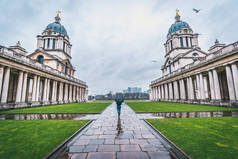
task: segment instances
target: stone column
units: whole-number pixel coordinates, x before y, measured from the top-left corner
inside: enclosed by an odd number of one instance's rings
[[[35,101],[39,101],[39,96],[40,82],[40,76],[38,76],[37,83],[36,92],[36,96]]]
[[[59,89],[58,91],[58,81],[55,81],[55,101],[58,101],[57,97],[58,93]]]
[[[75,100],[75,88],[76,88],[73,84],[72,87],[72,98],[74,102]]]
[[[188,93],[187,91],[188,97],[188,99],[191,99],[191,92],[190,88],[191,90],[190,85],[190,78],[188,76],[186,79],[187,89]],[[185,89],[185,91],[186,91],[186,90]]]
[[[72,102],[72,86],[73,85],[69,84],[69,101]]]
[[[214,82],[213,78],[212,71],[208,71],[209,79],[210,91],[211,95],[211,99],[214,100],[216,99],[215,95]]]
[[[214,85],[215,89],[216,100],[221,100],[220,86],[218,77],[216,69],[214,69],[213,72]]]
[[[163,85],[165,86],[165,98],[167,101],[168,97],[168,88],[167,84]]]
[[[234,83],[235,92],[236,96],[236,100],[238,100],[238,68],[236,64],[234,63],[231,65],[233,77]]]
[[[27,85],[28,73],[26,73],[28,72],[24,73],[24,78],[22,90],[21,102],[26,102],[26,93]]]
[[[46,99],[47,103],[49,101],[50,91],[50,79],[46,80],[48,81],[47,84],[47,92],[46,95],[47,93]]]
[[[64,101],[67,101],[68,103],[68,85],[69,84],[65,83],[65,87],[64,96]]]
[[[186,96],[185,98],[185,90],[184,81],[182,78],[180,81],[180,91],[181,99],[185,100]]]
[[[226,70],[227,82],[228,86],[229,96],[230,100],[236,100],[235,91],[234,87],[232,74],[231,69],[229,65],[226,65]],[[236,76],[238,76],[237,74]]]
[[[164,93],[164,85],[161,85],[161,93],[162,97],[160,98],[164,99],[165,98]]]
[[[178,100],[179,98],[178,85],[177,81],[175,81],[173,82],[174,86],[174,99]]]
[[[207,77],[204,77],[204,98],[207,99],[208,99],[208,92],[207,81]]]
[[[194,100],[195,99],[194,96],[194,87],[192,77],[189,77],[190,85],[190,92],[191,96],[190,94],[190,99]]]
[[[47,90],[48,80],[49,79],[45,78],[44,83],[43,97],[43,102],[45,102],[47,98]]]
[[[4,71],[4,67],[2,66],[0,66],[0,96],[1,98],[2,86],[3,79]]]
[[[157,87],[154,87],[155,97],[155,101],[157,101],[157,95],[158,97],[157,91]]]
[[[36,96],[37,82],[37,75],[34,75],[33,83],[32,96],[32,101],[36,101]]]
[[[5,69],[3,83],[2,90],[1,99],[1,103],[7,103],[8,91],[9,86],[10,72],[10,68],[8,67]]]
[[[158,92],[159,96],[158,97],[160,101],[161,98],[161,86],[158,86]]]
[[[201,98],[200,91],[201,93],[200,86],[200,80],[199,75],[196,75],[196,79],[197,89],[197,99],[201,99]]]
[[[172,83],[173,82],[169,83],[169,99],[171,99],[172,101],[173,97],[173,90]]]
[[[16,98],[16,103],[20,103],[21,101],[22,90],[23,82],[23,71],[21,71],[19,72],[18,81],[17,89]]]
[[[202,73],[199,74],[200,88],[200,97],[202,100],[205,99],[204,85],[204,81]]]
[[[61,82],[58,83],[60,84],[59,91],[59,101],[62,102],[63,98],[63,83]]]
[[[53,82],[52,86],[53,84],[52,88],[52,92],[51,97],[52,95],[51,99],[51,102],[55,101],[55,81],[53,81]]]

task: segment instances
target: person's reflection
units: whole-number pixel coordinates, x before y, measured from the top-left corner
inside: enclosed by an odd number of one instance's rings
[[[117,131],[116,138],[119,138],[120,134],[123,133],[121,126],[121,120],[119,115],[117,125]]]

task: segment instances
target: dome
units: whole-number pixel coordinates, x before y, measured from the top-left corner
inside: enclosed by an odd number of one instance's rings
[[[168,33],[168,35],[172,33],[183,29],[184,28],[190,28],[188,29],[192,30],[188,23],[187,23],[183,21],[176,21],[175,23],[170,26]]]
[[[68,36],[67,33],[67,32],[63,25],[62,25],[58,22],[57,21],[52,23],[51,23],[47,26],[45,30],[52,29],[54,31],[65,35]]]

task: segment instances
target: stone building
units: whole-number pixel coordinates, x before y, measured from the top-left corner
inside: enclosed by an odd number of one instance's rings
[[[28,55],[27,51],[20,46],[20,42],[15,46],[8,47],[0,46],[0,109],[16,108],[54,104],[87,101],[88,95],[88,88],[86,83],[74,77],[75,69],[71,63],[71,45],[69,37],[66,30],[62,24],[61,26],[59,14],[56,15],[55,22],[48,25],[41,35],[37,35],[37,49],[32,53]]]
[[[180,20],[180,16],[177,11],[175,18],[175,23],[171,25],[168,32],[166,41],[164,45],[165,47],[165,62],[161,69],[163,76],[151,82],[150,87],[151,91],[150,98],[153,101],[167,101],[191,103],[216,105],[227,106],[238,106],[238,42],[233,43],[228,45],[220,44],[218,40],[216,40],[214,45],[207,51],[203,51],[199,46],[198,39],[198,34],[193,32],[192,28],[184,21]]]

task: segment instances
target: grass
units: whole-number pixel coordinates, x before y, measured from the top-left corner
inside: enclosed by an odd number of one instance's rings
[[[47,155],[55,148],[79,129],[89,121],[85,120],[78,121],[80,120],[23,120],[19,121],[9,120],[0,121],[0,158],[5,159],[9,158],[10,159],[40,159]]]
[[[163,102],[131,102],[129,103],[128,103],[131,108],[135,110],[133,111],[140,112],[178,112],[197,111],[225,111],[238,110],[238,108],[219,107],[213,106],[200,105],[188,104],[181,103]]]
[[[96,103],[96,102],[94,103],[74,103],[57,105],[49,106],[35,107],[31,108],[15,109],[12,110],[0,111],[0,114],[5,114],[22,113],[99,113],[105,109],[110,103],[111,102]]]
[[[197,118],[163,119],[153,119],[147,120],[173,142],[194,159],[232,159],[237,158],[238,154],[238,117],[218,117],[216,118]]]

